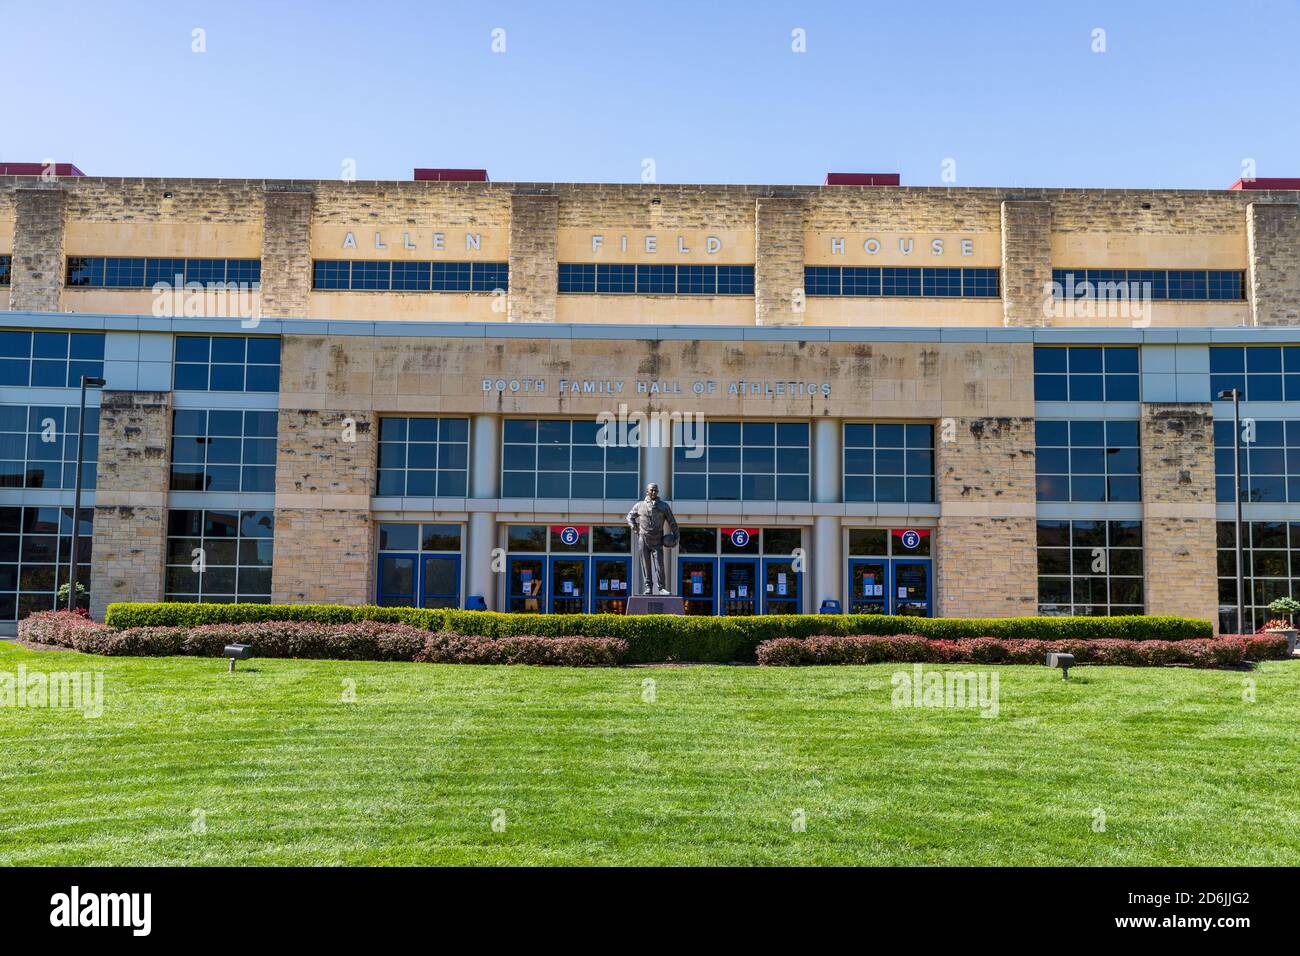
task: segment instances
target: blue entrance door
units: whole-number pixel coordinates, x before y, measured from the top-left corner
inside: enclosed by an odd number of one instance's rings
[[[421,606],[428,608],[460,608],[460,555],[424,555],[422,563],[420,589],[421,599]]]
[[[888,607],[888,582],[887,577],[888,559],[849,559],[849,593],[848,612],[855,614],[885,614]]]
[[[891,597],[893,604],[893,614],[923,617],[932,617],[932,580],[930,560],[904,560],[895,559],[892,563]]]
[[[545,558],[540,556],[532,557],[512,557],[508,560],[507,571],[507,607],[510,612],[521,613],[543,613],[546,609],[546,565]]]
[[[591,558],[592,571],[588,584],[591,591],[593,601],[592,610],[597,613],[625,614],[627,598],[631,590],[630,577],[630,557],[603,557],[598,555]]]
[[[681,558],[679,562],[679,574],[680,594],[684,599],[684,608],[687,615],[713,615],[717,613],[716,600],[716,590],[717,558]]]
[[[793,570],[793,558],[764,558],[763,563],[763,577],[762,605],[764,614],[796,614],[802,611],[801,573]]]
[[[381,553],[379,557],[377,600],[381,606],[417,606],[435,608],[456,608],[460,606],[460,556],[453,554],[431,554],[420,557],[415,554]]]
[[[588,610],[589,592],[587,585],[589,564],[587,557],[565,556],[552,556],[550,560],[550,583],[548,612],[558,614],[572,614],[583,613]]]
[[[755,558],[725,558],[721,559],[721,580],[719,591],[722,615],[754,615],[758,613],[759,571],[759,561]]]
[[[417,556],[413,554],[397,554],[381,553],[379,557],[377,603],[382,606],[415,606],[418,578]]]

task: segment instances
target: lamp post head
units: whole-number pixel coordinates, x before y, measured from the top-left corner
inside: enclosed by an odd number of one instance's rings
[[[106,383],[106,380],[102,378],[83,375],[81,377],[81,383],[83,387],[104,387]]]
[[[1217,393],[1217,398],[1221,400],[1235,400],[1239,394],[1238,389],[1234,388],[1222,390]]]

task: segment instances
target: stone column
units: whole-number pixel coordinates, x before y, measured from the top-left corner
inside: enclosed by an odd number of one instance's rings
[[[755,267],[755,325],[802,325],[805,312],[796,310],[796,291],[804,288],[804,202],[801,197],[762,197],[756,200],[755,225],[756,260]]]
[[[484,503],[474,499],[491,499],[494,506],[500,492],[500,418],[491,414],[480,414],[472,417],[470,484],[469,515],[464,562],[468,595],[483,595],[489,610],[498,608],[498,576],[492,567],[492,552],[497,546],[498,524],[495,511],[480,510]]]
[[[371,411],[281,407],[279,412],[273,574],[273,600],[277,603],[319,603],[364,604],[374,602],[373,525],[369,502],[376,484],[377,442],[375,417]],[[355,429],[355,440],[347,440],[352,433],[351,422]]]
[[[1215,477],[1213,413],[1210,403],[1148,404],[1141,405],[1141,462],[1143,509],[1143,545],[1146,610],[1148,614],[1170,614],[1211,620],[1218,631]]]
[[[1004,320],[1005,326],[1041,326],[1047,324],[1043,303],[1052,277],[1051,246],[1052,210],[1048,201],[1008,200],[1001,203],[1001,284]]]
[[[652,416],[644,426],[647,437],[641,448],[641,491],[648,484],[653,482],[659,485],[661,497],[671,500],[672,450],[672,427],[670,422]]]
[[[169,452],[172,426],[172,393],[165,391],[106,391],[102,393],[99,417],[99,451],[93,527],[91,615],[101,621],[109,603],[124,601],[158,601],[163,600],[168,491],[170,480]]]
[[[936,483],[940,512],[936,558],[936,603],[940,614],[952,617],[1007,617],[1037,614],[1037,583],[1035,465],[1035,430],[1033,417],[961,417],[940,424],[936,458]]]
[[[55,312],[60,311],[65,272],[64,231],[65,191],[57,187],[23,187],[15,189],[15,221],[11,270],[10,309]]]
[[[304,317],[308,315],[311,284],[311,221],[313,194],[305,187],[292,190],[266,190],[265,195],[261,276],[261,316],[268,318]]]
[[[1252,202],[1246,206],[1248,257],[1247,287],[1252,311],[1252,323],[1257,326],[1300,326],[1300,204]]]
[[[513,194],[511,200],[508,312],[509,322],[554,322],[558,282],[557,248],[558,238],[558,197],[546,194]]]
[[[843,600],[842,580],[845,564],[842,548],[842,522],[839,514],[821,514],[814,517],[811,559],[809,563],[811,601],[809,610],[816,612],[825,599]],[[843,425],[839,419],[821,418],[815,421],[813,431],[812,491],[814,504],[839,504],[842,500],[842,443]]]

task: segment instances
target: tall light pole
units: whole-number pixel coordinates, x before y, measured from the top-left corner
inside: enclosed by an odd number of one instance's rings
[[[1219,400],[1231,400],[1233,404],[1234,436],[1234,477],[1236,564],[1236,596],[1238,633],[1244,633],[1244,591],[1243,528],[1242,509],[1240,392],[1237,387],[1218,392]]]
[[[101,388],[106,384],[104,379],[83,375],[80,379],[80,410],[78,422],[77,456],[74,491],[68,606],[69,611],[76,609],[79,562],[79,523],[81,507],[82,483],[82,474],[84,462],[84,447],[87,387]]]

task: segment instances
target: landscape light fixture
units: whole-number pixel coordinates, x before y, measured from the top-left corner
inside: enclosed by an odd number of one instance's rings
[[[236,660],[247,659],[253,657],[252,646],[248,644],[237,644],[226,645],[223,652],[225,657],[229,658],[229,664],[228,673],[233,673],[235,669]]]
[[[88,387],[103,388],[106,383],[104,378],[80,375],[80,410],[78,422],[77,454],[74,487],[74,504],[72,518],[72,533],[69,578],[68,610],[73,611],[77,606],[77,590],[78,584],[81,498],[82,492],[82,473],[84,466],[84,448],[86,401],[86,391]]]
[[[1233,402],[1234,437],[1234,480],[1235,526],[1236,594],[1237,633],[1245,633],[1244,610],[1244,582],[1242,497],[1241,474],[1241,445],[1240,390],[1235,387],[1218,392],[1217,399]]]
[[[1056,653],[1047,653],[1045,661],[1046,665],[1050,667],[1059,667],[1063,673],[1063,680],[1069,680],[1068,676],[1069,668],[1074,665],[1075,659],[1073,654],[1065,653]]]

